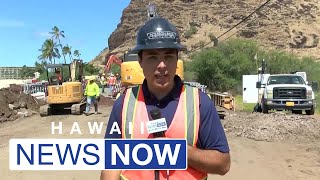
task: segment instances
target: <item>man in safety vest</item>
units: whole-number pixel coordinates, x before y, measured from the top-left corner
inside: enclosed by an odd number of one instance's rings
[[[56,75],[58,82],[59,86],[60,84],[61,86],[63,81],[61,73],[59,69],[56,69]]]
[[[97,100],[98,102],[100,98],[99,95],[99,86],[94,82],[94,78],[90,78],[87,83],[84,95],[87,97],[87,101],[85,113],[83,114],[88,115],[89,115],[90,108],[91,104],[94,104],[95,112],[96,115],[98,112],[98,107]]]
[[[115,76],[111,73],[110,78],[109,76],[108,82],[110,90],[109,92],[111,93],[108,95],[113,96],[113,92],[115,87],[116,81],[116,80]]]
[[[203,92],[197,88],[185,85],[177,74],[175,76],[178,58],[178,52],[187,49],[180,42],[179,34],[175,26],[165,19],[160,17],[155,17],[148,21],[145,25],[141,27],[137,35],[137,45],[131,52],[139,54],[139,62],[144,74],[145,79],[142,85],[129,89],[115,101],[109,120],[106,131],[105,138],[130,138],[134,139],[155,138],[153,134],[143,133],[140,132],[148,132],[146,127],[141,127],[142,121],[145,125],[149,118],[149,112],[154,109],[160,109],[161,113],[166,120],[168,127],[165,133],[165,138],[182,138],[187,139],[188,147],[188,168],[185,170],[176,170],[172,171],[160,170],[158,176],[154,175],[156,171],[150,170],[103,170],[101,174],[101,180],[141,180],[145,179],[150,180],[154,179],[187,180],[198,180],[207,179],[208,174],[215,174],[224,175],[230,170],[230,159],[228,142],[216,109],[210,98]],[[119,124],[121,135],[116,132],[110,134],[112,127],[115,122]],[[132,133],[129,133],[129,126],[133,128]]]
[[[102,87],[102,93],[104,93],[107,83],[107,81],[105,77],[105,73],[103,73],[100,78],[100,83]]]

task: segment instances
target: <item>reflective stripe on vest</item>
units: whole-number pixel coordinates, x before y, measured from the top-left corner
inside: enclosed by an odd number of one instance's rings
[[[114,85],[116,80],[116,78],[114,77],[110,77],[108,81],[109,85]]]
[[[173,119],[165,134],[166,137],[171,138],[182,138],[186,139],[188,144],[195,147],[198,140],[198,134],[200,118],[199,103],[199,89],[189,86],[183,85],[181,91],[178,106]],[[146,122],[148,122],[149,118],[143,95],[142,87],[141,85],[136,87],[128,89],[124,97],[124,101],[122,111],[122,138],[126,139],[147,138],[153,138],[153,135],[147,133]],[[170,171],[170,180],[190,179],[191,180],[201,180],[207,178],[207,174],[196,170],[192,168],[188,168],[187,170],[178,170]],[[136,171],[138,170],[123,170],[120,177],[124,180],[141,179],[154,179],[154,171],[150,170]],[[167,179],[167,172],[164,170],[160,170],[160,179]]]

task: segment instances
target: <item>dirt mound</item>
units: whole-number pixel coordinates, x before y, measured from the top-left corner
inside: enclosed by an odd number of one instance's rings
[[[109,98],[104,96],[100,96],[100,101],[98,103],[99,106],[105,106],[110,107],[108,106],[113,106],[114,102],[113,100]]]
[[[0,122],[16,120],[17,118],[26,116],[30,116],[38,111],[40,106],[33,98],[32,96],[28,94],[24,94],[22,91],[22,87],[18,85],[12,85],[8,88],[4,88],[0,89]]]
[[[258,113],[230,112],[223,121],[224,128],[228,132],[234,133],[235,135],[240,136],[259,141],[285,141],[289,140],[301,142],[304,141],[320,141],[320,120],[315,118],[314,116],[300,115],[293,114],[281,113],[280,112],[267,114]]]

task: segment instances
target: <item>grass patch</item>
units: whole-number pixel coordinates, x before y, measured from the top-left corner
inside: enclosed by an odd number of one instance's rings
[[[239,111],[239,110],[241,111],[245,111],[252,112],[256,103],[244,103],[243,101],[243,97],[240,95],[239,95],[235,96],[235,98],[236,110]]]

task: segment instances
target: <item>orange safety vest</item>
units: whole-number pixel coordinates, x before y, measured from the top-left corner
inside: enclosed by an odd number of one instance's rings
[[[165,133],[165,137],[170,138],[181,138],[186,139],[188,144],[195,147],[198,139],[198,134],[200,118],[199,101],[199,89],[189,86],[183,85],[177,109],[170,125]],[[141,85],[136,87],[128,89],[124,97],[124,101],[122,111],[122,139],[136,139],[153,138],[153,135],[148,133],[146,126],[141,127],[142,121],[145,125],[149,118]],[[186,170],[173,170],[169,172],[169,180],[202,180],[207,179],[208,174],[197,170],[189,166]],[[154,179],[154,170],[123,170],[120,175],[122,180],[133,180]],[[159,170],[160,180],[164,180],[167,179],[167,170]],[[129,124],[132,124],[133,129],[129,129]],[[143,127],[144,134],[140,133]]]
[[[58,81],[59,79],[61,82],[62,78],[62,75],[61,74],[57,74]]]
[[[110,86],[111,85],[115,85],[115,82],[116,78],[114,77],[110,77],[108,82]]]

